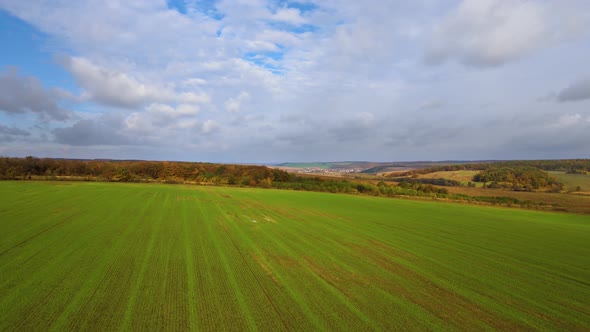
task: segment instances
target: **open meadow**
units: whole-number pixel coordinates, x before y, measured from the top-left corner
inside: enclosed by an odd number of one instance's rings
[[[564,172],[549,172],[550,175],[556,177],[559,181],[563,183],[567,191],[586,193],[590,195],[590,174],[568,174]],[[580,191],[577,191],[579,186]]]
[[[590,216],[362,196],[266,189],[153,184],[142,184],[0,181],[0,330],[186,330],[487,330],[590,330]]]
[[[467,183],[472,182],[475,175],[479,173],[479,171],[469,170],[459,170],[457,171],[441,171],[424,174],[418,176],[419,178],[436,179],[442,178],[456,181],[460,182],[464,185],[467,185]]]

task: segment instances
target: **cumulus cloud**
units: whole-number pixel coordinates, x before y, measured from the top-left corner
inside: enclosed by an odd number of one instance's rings
[[[202,125],[201,124],[200,131],[205,134],[209,134],[218,130],[219,129],[219,125],[212,120],[208,119],[210,120],[206,120]]]
[[[12,142],[18,139],[19,139],[30,136],[32,135],[29,132],[19,128],[5,126],[0,124],[0,142]]]
[[[140,133],[148,133],[153,132],[157,130],[154,126],[152,120],[146,115],[139,112],[133,112],[126,117],[124,121],[125,125],[130,131]]]
[[[72,74],[76,80],[85,90],[83,97],[96,100],[101,103],[118,107],[134,108],[139,107],[148,102],[162,99],[164,96],[162,90],[156,87],[143,84],[123,73],[114,71],[110,71],[100,67],[83,58],[72,57],[63,59],[64,65]]]
[[[70,127],[53,129],[53,134],[57,143],[76,146],[109,145],[129,145],[138,144],[133,139],[121,133],[122,129],[120,118],[106,117],[96,120],[87,119],[78,121]]]
[[[305,23],[306,21],[300,14],[300,10],[293,8],[280,8],[270,17],[275,20],[297,25]]]
[[[128,121],[134,121],[132,127],[137,128],[142,127],[146,129],[153,130],[157,128],[163,129],[164,127],[176,124],[184,128],[191,126],[189,124],[196,120],[195,116],[199,113],[200,109],[198,105],[182,104],[175,107],[165,104],[153,103],[148,106],[145,113],[141,113],[135,112],[131,114]],[[139,125],[139,117],[143,117],[144,122],[143,126]]]
[[[0,72],[0,111],[12,114],[33,113],[38,115],[45,120],[65,120],[71,117],[71,112],[59,106],[56,94],[52,91],[45,88],[39,79],[32,77],[21,77],[15,69],[10,69]]]
[[[81,87],[86,89],[81,98],[90,99],[111,106],[127,108],[138,108],[148,103],[157,101],[170,102],[206,103],[210,101],[210,97],[205,94],[199,94],[192,92],[176,92],[172,89],[168,87],[144,83],[133,77],[122,72],[107,69],[99,66],[84,58],[78,57],[62,58],[63,64],[72,74]]]
[[[193,116],[197,114],[200,109],[197,105],[181,104],[174,108],[168,105],[164,104],[155,103],[147,106],[147,111],[158,115],[162,115],[168,117],[175,118],[183,116]]]
[[[149,146],[155,147],[163,146],[184,136],[186,140],[185,144],[198,141],[200,137],[214,134],[220,127],[212,120],[201,121],[191,117],[181,117],[175,120],[161,118],[162,112],[176,112],[176,110],[170,110],[164,105],[155,105],[148,112],[134,112],[126,116],[121,114],[108,114],[93,118],[80,120],[70,126],[59,128],[52,130],[54,142],[65,145],[76,146]],[[171,117],[176,117],[176,114]]]
[[[206,80],[199,78],[188,78],[183,81],[183,84],[186,86],[191,86],[189,87],[205,85],[208,83]]]
[[[575,113],[571,114],[568,113],[560,116],[555,122],[550,125],[550,127],[555,128],[569,128],[577,126],[588,126],[590,123],[590,116],[585,117],[579,113]]]
[[[205,136],[208,136],[220,130],[220,126],[213,120],[209,119],[204,121],[201,121],[197,119],[184,119],[179,121],[174,122],[169,128],[174,131],[181,130],[185,131],[189,137],[193,137],[196,141],[197,140]]]
[[[143,111],[137,112],[133,112],[125,117],[121,122],[122,131],[130,136],[155,141],[159,138],[167,138],[172,139],[184,135],[196,137],[199,135],[208,135],[217,131],[220,127],[213,119],[202,120],[196,117],[200,114],[200,109],[198,105],[182,104],[173,107],[166,104],[152,103]],[[164,143],[167,140],[163,139]]]
[[[225,102],[225,107],[228,112],[234,113],[240,111],[243,102],[247,101],[250,97],[250,94],[244,91],[243,91],[238,94],[238,96],[230,98]]]
[[[28,136],[31,134],[30,133],[22,129],[14,127],[8,127],[0,124],[0,134],[15,136]]]
[[[170,100],[175,101],[181,103],[195,103],[193,104],[200,103],[205,104],[210,102],[211,100],[210,96],[209,95],[205,93],[186,92],[182,92],[175,94]]]
[[[579,101],[586,100],[590,99],[590,79],[584,79],[586,80],[581,80],[574,83],[570,85],[561,91],[557,96],[557,100],[561,102],[575,101]]]
[[[549,2],[516,0],[463,0],[460,4],[438,23],[434,25],[430,42],[427,49],[426,59],[429,64],[439,64],[451,59],[470,65],[487,67],[500,65],[522,57],[540,48],[568,39],[583,32],[590,22],[590,17],[582,12],[578,6],[586,7],[578,1],[571,0],[553,4]]]
[[[508,157],[507,141],[517,137],[526,142],[572,128],[577,134],[564,135],[570,140],[581,140],[588,115],[583,103],[538,103],[533,100],[553,89],[554,82],[566,82],[586,74],[589,6],[586,0],[542,1],[507,0],[435,1],[310,1],[291,9],[290,3],[260,0],[218,1],[204,10],[198,1],[185,2],[185,11],[167,7],[165,1],[64,1],[60,2],[3,0],[0,6],[47,34],[66,53],[61,62],[78,86],[68,91],[43,90],[57,101],[66,100],[84,119],[50,131],[61,148],[79,152],[82,146],[90,151],[143,151],[145,158],[164,158],[164,151],[178,150],[180,158],[208,158],[202,151],[215,151],[214,160],[235,161],[334,159],[489,158],[497,148],[499,159]],[[587,99],[583,83],[576,83],[552,97],[560,101]],[[431,63],[458,62],[469,66],[428,66],[423,60],[424,54]]]
[[[427,56],[428,61],[435,64],[443,62],[450,58],[455,58],[466,64],[482,66],[492,66],[499,65],[521,56],[538,47],[546,41],[546,18],[548,14],[542,4],[538,2],[515,0],[483,0],[473,1],[465,0],[441,22],[434,27],[433,35]]]
[[[262,41],[275,45],[275,50],[277,45],[282,45],[288,47],[298,45],[301,41],[301,37],[294,33],[285,31],[278,30],[264,29],[263,31],[257,32],[255,36],[255,40]]]

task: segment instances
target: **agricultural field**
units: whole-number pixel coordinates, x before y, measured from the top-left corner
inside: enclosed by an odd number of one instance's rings
[[[586,192],[590,195],[590,174],[568,174],[564,172],[551,172],[547,172],[552,176],[556,177],[560,182],[564,184],[566,191],[575,191],[578,186],[582,189],[581,192]]]
[[[447,187],[449,193],[458,194],[462,194],[470,196],[501,197],[508,197],[515,198],[522,201],[528,201],[545,204],[545,208],[556,211],[561,211],[585,214],[590,215],[590,195],[584,195],[560,193],[534,192],[519,192],[506,189],[491,189],[460,187]],[[539,205],[535,208],[541,208]]]
[[[590,216],[362,196],[280,190],[153,184],[130,184],[67,182],[0,182],[0,331],[9,330],[217,330],[471,330],[590,330]]]
[[[443,171],[435,172],[424,174],[417,176],[420,178],[437,179],[442,178],[456,181],[460,182],[464,185],[467,185],[468,183],[473,181],[473,177],[481,171],[475,170],[460,170],[458,171]],[[479,184],[480,186],[483,184]]]

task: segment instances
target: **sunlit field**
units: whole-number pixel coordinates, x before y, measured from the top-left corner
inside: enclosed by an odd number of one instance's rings
[[[240,188],[173,185],[51,182],[0,182],[0,330],[177,330],[412,330],[445,329],[476,330],[590,330],[590,217],[582,215],[565,214],[337,194]]]

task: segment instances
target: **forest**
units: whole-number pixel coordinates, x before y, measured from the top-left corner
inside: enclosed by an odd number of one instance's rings
[[[461,182],[454,180],[442,178],[433,179],[431,178],[416,178],[400,177],[396,177],[398,178],[393,178],[390,180],[395,181],[402,183],[405,182],[413,183],[430,184],[440,186],[462,186]]]
[[[556,178],[552,177],[546,172],[537,168],[529,166],[513,166],[511,167],[489,167],[474,176],[474,181],[487,183],[488,182],[492,182],[489,187],[509,187],[515,190],[528,190],[544,188],[549,188],[556,191],[562,190],[563,186]]]
[[[287,172],[262,166],[246,165],[237,165],[187,162],[92,160],[55,159],[30,157],[22,158],[15,158],[1,157],[0,162],[0,179],[29,179],[33,177],[48,180],[57,180],[63,177],[75,177],[79,180],[114,182],[151,182],[182,183],[187,182],[207,184],[221,184],[255,186],[269,186],[273,181],[286,182],[292,180],[292,175]]]

